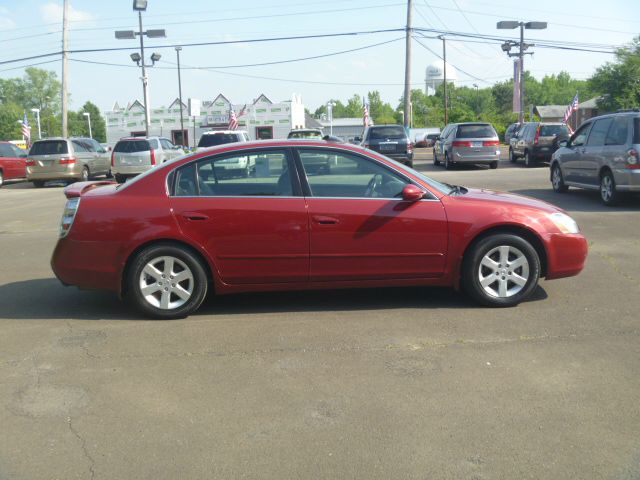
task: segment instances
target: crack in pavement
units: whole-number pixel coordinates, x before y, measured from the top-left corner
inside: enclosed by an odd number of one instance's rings
[[[67,421],[69,429],[74,435],[81,443],[81,448],[83,452],[85,457],[89,460],[90,466],[89,464],[89,469],[91,476],[92,480],[95,478],[95,462],[91,455],[88,452],[86,446],[86,441],[78,432],[73,426],[71,417],[67,417]]]

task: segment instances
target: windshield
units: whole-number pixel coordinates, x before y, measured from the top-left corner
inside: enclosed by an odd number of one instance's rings
[[[233,143],[237,141],[237,136],[234,134],[227,134],[217,133],[215,134],[206,134],[202,135],[198,144],[198,147],[208,147],[220,145],[229,143]]]
[[[459,125],[456,136],[458,138],[491,138],[497,136],[496,132],[490,124],[475,124],[471,125]]]
[[[374,140],[381,139],[393,138],[397,139],[406,137],[406,132],[402,126],[389,126],[385,127],[376,127],[371,129],[370,135],[370,139]]]
[[[404,172],[408,172],[417,177],[430,186],[445,194],[450,194],[454,190],[453,186],[439,182],[425,175],[424,174],[390,158],[385,156],[386,159],[394,163],[395,167]]]

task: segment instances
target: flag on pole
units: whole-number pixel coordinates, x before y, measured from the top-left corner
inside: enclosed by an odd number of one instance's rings
[[[563,122],[563,123],[567,124],[569,119],[573,113],[577,111],[578,109],[579,103],[578,94],[577,92],[571,103],[567,108],[564,115]]]
[[[229,122],[228,127],[229,130],[236,130],[238,126],[238,122],[233,106],[230,106]]]
[[[30,143],[31,129],[29,125],[27,116],[26,112],[24,112],[23,121],[22,119],[21,128],[24,141],[28,144]]]
[[[369,126],[369,106],[368,102],[364,100],[364,96],[363,98],[363,123],[365,128]]]

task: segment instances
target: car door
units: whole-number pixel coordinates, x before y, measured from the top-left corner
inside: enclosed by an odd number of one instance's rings
[[[99,172],[99,170],[96,166],[96,152],[91,152],[89,146],[83,141],[79,139],[73,139],[72,142],[75,157],[77,162],[88,167],[91,175],[96,174],[96,168]]]
[[[307,210],[296,175],[292,175],[292,162],[287,149],[270,149],[266,148],[211,156],[191,163],[177,170],[173,178],[170,204],[177,223],[185,236],[204,248],[214,260],[222,281],[229,284],[255,284],[307,282],[309,272],[309,230]],[[225,163],[237,163],[249,156],[257,167],[251,177],[231,176],[224,167]]]
[[[448,125],[444,129],[440,135],[436,139],[434,142],[434,150],[439,160],[444,157],[444,152],[443,148],[444,140],[448,134],[452,126]]]
[[[613,121],[613,117],[599,119],[594,121],[592,126],[585,146],[585,150],[579,163],[576,163],[576,177],[580,183],[597,186],[600,182],[599,173],[600,166],[604,163],[603,157],[605,140],[608,131]]]
[[[574,134],[570,140],[566,148],[562,149],[557,156],[565,180],[571,182],[580,182],[581,174],[581,167],[585,153],[585,146],[592,124],[593,123],[589,122],[581,126]]]
[[[615,116],[605,139],[605,144],[602,149],[601,166],[607,165],[611,168],[615,175],[617,171],[627,166],[628,150],[628,145],[631,144],[631,117],[625,116]],[[617,177],[615,182],[619,185]]]
[[[105,148],[98,142],[94,139],[87,139],[87,142],[91,145],[92,149],[95,153],[96,163],[96,167],[99,169],[100,173],[108,173],[110,169],[110,156]]]
[[[404,202],[401,197],[402,189],[410,180],[375,160],[364,156],[326,148],[300,147],[297,151],[300,164],[306,173],[305,191],[310,223],[310,280],[319,282],[334,281],[416,278],[438,277],[444,272],[447,244],[447,220],[441,202],[433,196],[417,202]],[[313,168],[322,157],[330,168],[318,170]]]

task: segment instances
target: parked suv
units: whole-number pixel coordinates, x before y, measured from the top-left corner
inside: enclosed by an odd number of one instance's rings
[[[594,190],[599,190],[601,199],[604,204],[609,206],[617,204],[624,192],[640,192],[640,109],[595,117],[584,122],[568,141],[559,141],[560,147],[552,156],[550,167],[550,178],[554,191],[561,193],[566,192],[570,186]]]
[[[162,137],[134,137],[120,139],[114,146],[111,157],[111,169],[118,183],[123,183],[127,178],[135,176],[148,170],[173,158],[183,155],[184,151],[180,146],[176,146],[167,139]]]
[[[498,136],[493,126],[489,123],[472,122],[447,125],[435,142],[433,153],[434,166],[444,162],[445,169],[451,169],[455,163],[478,164],[487,164],[493,169],[497,168],[500,154],[500,144]]]
[[[218,131],[207,131],[202,134],[198,143],[197,150],[199,151],[211,147],[224,144],[239,142],[248,142],[250,139],[246,131],[232,130],[220,130]]]
[[[414,146],[409,137],[408,133],[402,125],[374,125],[366,128],[363,133],[361,145],[384,155],[408,166],[413,167]]]
[[[99,175],[110,175],[110,166],[108,153],[97,141],[91,138],[77,137],[79,138],[50,138],[36,141],[31,147],[26,163],[27,171],[27,179],[37,187],[43,187],[46,181],[60,180],[77,181],[84,181]]]
[[[557,150],[560,141],[567,140],[570,136],[570,131],[566,124],[560,123],[551,123],[529,122],[523,124],[516,134],[511,138],[509,152],[510,162],[515,163],[519,157],[524,158],[525,167],[531,167],[537,162],[549,162],[554,151]]]

